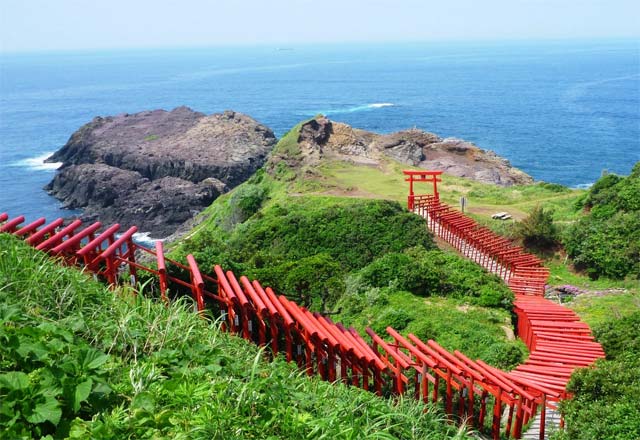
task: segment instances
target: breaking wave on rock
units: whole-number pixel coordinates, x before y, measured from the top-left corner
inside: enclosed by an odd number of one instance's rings
[[[35,157],[23,159],[12,163],[11,166],[28,168],[32,170],[42,171],[45,170],[55,170],[59,168],[62,164],[62,162],[46,163],[45,160],[49,158],[54,152],[48,152],[42,154]]]

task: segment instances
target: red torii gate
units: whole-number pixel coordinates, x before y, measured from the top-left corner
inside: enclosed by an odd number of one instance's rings
[[[439,194],[437,188],[437,183],[442,181],[439,176],[443,174],[443,171],[435,170],[437,171],[419,170],[404,170],[402,173],[409,177],[404,180],[409,182],[410,188],[409,190],[408,205],[409,210],[413,210],[415,197],[414,192],[414,182],[429,182],[433,184],[433,196],[435,200],[439,200]]]

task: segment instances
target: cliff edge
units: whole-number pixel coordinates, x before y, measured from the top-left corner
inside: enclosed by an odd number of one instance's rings
[[[467,141],[451,138],[444,139],[432,133],[416,129],[405,130],[387,134],[379,134],[354,128],[346,124],[329,120],[323,116],[319,116],[301,125],[294,154],[290,148],[285,151],[274,150],[266,168],[273,170],[279,162],[283,162],[294,168],[308,166],[312,167],[324,159],[340,160],[363,165],[378,165],[386,156],[401,163],[419,168],[441,170],[448,174],[503,186],[533,183],[533,177],[510,165],[509,161],[488,150],[484,150]]]
[[[163,237],[172,233],[183,223],[210,204],[222,193],[243,182],[264,164],[267,156],[276,143],[276,138],[271,130],[248,116],[231,111],[208,116],[185,107],[179,107],[171,111],[158,110],[96,118],[76,131],[64,146],[50,157],[47,161],[64,163],[55,177],[45,188],[51,194],[64,202],[65,207],[83,210],[82,218],[89,221],[98,217],[105,223],[118,222],[127,225],[137,224],[141,231],[149,232],[153,237]]]

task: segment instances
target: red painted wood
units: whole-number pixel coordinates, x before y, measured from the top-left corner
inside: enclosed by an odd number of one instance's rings
[[[516,436],[539,407],[554,407],[554,403],[566,396],[565,388],[572,372],[604,356],[601,346],[593,340],[589,327],[573,312],[542,297],[549,271],[540,260],[440,201],[436,192],[432,195],[412,195],[410,202],[414,211],[425,217],[427,226],[470,258],[502,277],[515,293],[514,312],[518,317],[518,334],[528,346],[531,354],[527,361],[507,374],[478,360],[471,360],[458,351],[449,352],[433,341],[423,342],[411,334],[407,339],[391,328],[386,329],[395,342],[390,343],[369,330],[372,342],[368,343],[352,328],[348,329],[317,313],[312,313],[244,276],[238,281],[233,273],[214,266],[215,278],[201,273],[193,256],[188,256],[186,265],[165,258],[161,243],[157,242],[155,252],[132,242],[133,227],[116,240],[117,225],[113,225],[79,250],[78,246],[83,237],[90,237],[99,227],[91,226],[73,235],[78,225],[55,233],[55,229],[62,224],[61,218],[38,230],[44,223],[43,218],[20,229],[16,235],[34,234],[26,239],[32,245],[55,252],[70,253],[72,263],[81,264],[115,284],[118,264],[128,263],[133,274],[136,268],[158,276],[163,296],[170,283],[193,288],[199,311],[204,310],[203,294],[220,303],[221,310],[227,308],[231,324],[229,330],[238,333],[241,327],[244,338],[256,341],[249,324],[258,324],[258,344],[265,345],[267,325],[271,335],[271,346],[274,354],[279,351],[278,340],[285,339],[287,360],[303,361],[310,375],[316,373],[326,380],[336,380],[338,363],[343,382],[351,377],[351,384],[380,393],[388,380],[393,381],[393,390],[398,393],[413,385],[415,398],[429,400],[428,383],[432,383],[432,401],[437,399],[439,382],[444,379],[447,389],[445,399],[447,409],[452,413],[454,398],[464,390],[467,397],[458,399],[458,415],[471,417],[478,398],[480,403],[479,422],[486,413],[485,397],[490,396],[495,400],[492,435],[496,439],[500,432],[501,406],[507,405],[511,414],[504,431]],[[158,269],[147,268],[133,259],[136,249],[156,256]],[[439,173],[412,172],[409,182],[440,182]],[[189,282],[167,275],[167,264],[189,271],[193,279]],[[218,284],[218,296],[204,290],[204,279]],[[304,360],[294,354],[294,344],[301,344]],[[0,215],[0,222],[8,220],[8,215]],[[108,268],[100,267],[99,261],[106,261]],[[105,251],[101,248],[106,241],[109,245]],[[243,321],[233,326],[234,319]]]
[[[46,223],[46,219],[43,217],[41,217],[18,230],[14,232],[14,235],[19,236],[27,235],[33,233],[37,230],[37,228]]]

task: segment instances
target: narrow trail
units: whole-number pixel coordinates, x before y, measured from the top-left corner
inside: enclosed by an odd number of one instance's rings
[[[7,213],[0,214],[0,233],[8,233],[20,238],[35,248],[58,258],[67,265],[78,266],[114,287],[122,283],[136,284],[140,272],[151,274],[160,297],[167,302],[172,295],[185,294],[192,296],[196,313],[222,319],[222,329],[278,353],[310,375],[359,387],[382,396],[409,395],[422,402],[433,402],[442,406],[452,422],[464,423],[488,433],[496,440],[503,434],[516,438],[522,438],[522,428],[529,423],[537,429],[537,438],[545,439],[545,427],[553,414],[541,409],[555,410],[559,400],[567,397],[565,387],[573,370],[590,364],[604,354],[600,345],[593,341],[589,327],[580,321],[575,313],[542,297],[548,272],[537,258],[524,252],[462,214],[439,201],[437,195],[409,196],[409,208],[423,217],[435,235],[481,266],[501,277],[515,293],[514,311],[518,319],[517,334],[528,346],[531,354],[528,360],[511,372],[502,371],[479,360],[473,360],[456,350],[451,353],[432,340],[422,341],[413,334],[403,336],[389,326],[383,338],[368,328],[366,336],[298,305],[259,283],[216,266],[210,273],[203,273],[191,254],[185,264],[165,257],[162,242],[157,242],[153,250],[135,243],[132,236],[138,231],[135,226],[121,232],[119,224],[104,227],[100,222],[85,226],[79,219],[65,225],[62,218],[48,223],[43,217],[24,226],[24,217],[9,218]],[[136,252],[143,252],[155,260],[155,266],[144,265],[136,260]]]

